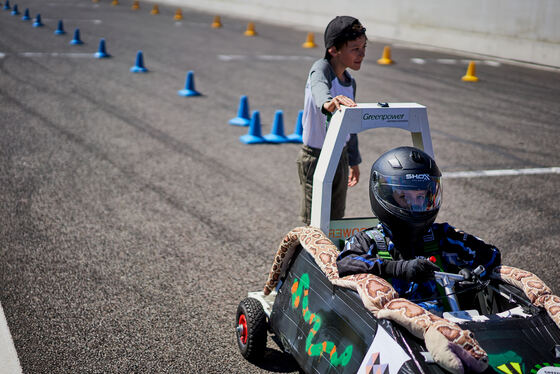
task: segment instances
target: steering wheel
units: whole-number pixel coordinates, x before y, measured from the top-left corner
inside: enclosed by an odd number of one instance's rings
[[[471,272],[468,271],[457,274],[442,272],[434,272],[435,279],[444,289],[449,302],[450,307],[453,312],[460,311],[457,298],[454,289],[455,283],[468,282],[472,282],[474,277],[475,281],[485,270],[484,267],[481,265],[475,269]]]

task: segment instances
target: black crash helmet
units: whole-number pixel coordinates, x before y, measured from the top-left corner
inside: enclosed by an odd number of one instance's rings
[[[441,205],[442,190],[440,181],[441,173],[434,160],[426,153],[416,148],[410,147],[399,147],[386,152],[375,161],[371,169],[369,189],[371,206],[374,213],[389,231],[395,243],[409,244],[418,242],[427,229],[434,221]]]

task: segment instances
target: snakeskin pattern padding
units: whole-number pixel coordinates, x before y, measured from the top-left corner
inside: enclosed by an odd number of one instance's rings
[[[528,271],[509,266],[502,265],[494,269],[491,275],[494,278],[499,279],[522,290],[528,298],[534,305],[544,308],[555,323],[560,329],[560,297],[552,294],[552,290],[536,275]]]

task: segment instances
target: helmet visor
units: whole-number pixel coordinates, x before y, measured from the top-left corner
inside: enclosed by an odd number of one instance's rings
[[[375,193],[380,201],[401,211],[412,213],[430,212],[439,209],[441,202],[441,190],[440,177],[435,177],[428,174],[407,174],[403,176],[389,176],[378,174],[377,180],[373,187]]]

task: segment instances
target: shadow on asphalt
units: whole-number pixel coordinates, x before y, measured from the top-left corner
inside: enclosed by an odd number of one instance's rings
[[[295,360],[291,355],[276,349],[266,348],[264,356],[262,361],[255,364],[260,368],[271,372],[280,373],[287,373],[296,371],[301,372],[299,366]]]

